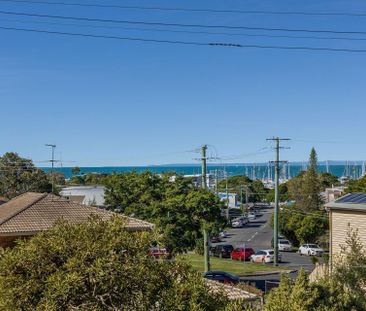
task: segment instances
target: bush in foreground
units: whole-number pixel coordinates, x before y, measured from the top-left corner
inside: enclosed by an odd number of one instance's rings
[[[200,275],[185,264],[155,260],[148,256],[149,246],[156,237],[150,232],[129,232],[125,229],[123,221],[117,217],[110,221],[102,221],[93,217],[86,223],[75,226],[61,221],[54,229],[18,243],[15,248],[3,250],[0,259],[0,310],[155,310],[241,310],[232,305],[221,295],[210,295]]]

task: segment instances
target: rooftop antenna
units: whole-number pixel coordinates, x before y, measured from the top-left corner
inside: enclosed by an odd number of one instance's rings
[[[51,152],[52,156],[51,155],[51,160],[48,161],[51,162],[51,178],[52,188],[52,192],[53,194],[55,189],[54,176],[54,162],[55,164],[54,154],[56,146],[55,144],[45,144],[46,147],[50,147],[51,148]]]

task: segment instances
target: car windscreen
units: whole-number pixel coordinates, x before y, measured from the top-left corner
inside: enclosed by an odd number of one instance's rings
[[[274,251],[269,251],[268,253],[271,255],[275,254],[274,253]]]
[[[319,248],[319,246],[315,244],[309,244],[309,246],[308,244],[309,248]]]
[[[288,240],[281,240],[280,239],[279,244],[290,244]]]

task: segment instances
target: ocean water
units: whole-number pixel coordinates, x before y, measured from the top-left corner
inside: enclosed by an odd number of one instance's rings
[[[160,166],[126,166],[104,167],[80,167],[82,174],[91,173],[104,173],[109,174],[115,172],[129,172],[133,171],[140,172],[148,171],[156,173],[173,172],[186,175],[199,174],[201,173],[201,167],[198,165],[164,165]],[[264,164],[252,165],[235,165],[228,164],[224,165],[208,165],[208,173],[214,174],[217,172],[219,176],[230,176],[245,175],[252,179],[261,178],[273,178],[274,174],[274,168]],[[361,176],[362,168],[362,164],[356,165],[319,165],[318,168],[319,172],[326,172],[327,170],[334,175],[339,177],[344,176],[349,176],[352,178],[357,178]],[[280,175],[281,178],[289,178],[296,176],[301,171],[306,169],[306,166],[296,164],[286,164],[281,166]],[[70,178],[72,176],[71,167],[64,167],[60,168],[55,168],[55,170],[64,174],[66,178]],[[44,171],[49,172],[51,168],[43,167]]]

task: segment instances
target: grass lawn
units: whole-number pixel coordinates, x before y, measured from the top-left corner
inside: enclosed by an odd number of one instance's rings
[[[286,270],[286,267],[274,267],[273,264],[265,264],[253,263],[249,262],[233,261],[230,259],[222,259],[214,257],[210,257],[211,261],[211,270],[219,270],[229,272],[240,276],[265,271],[273,271]],[[189,253],[190,254],[181,255],[176,258],[179,260],[186,261],[192,265],[196,269],[201,272],[205,271],[204,270],[204,257],[200,255]]]

